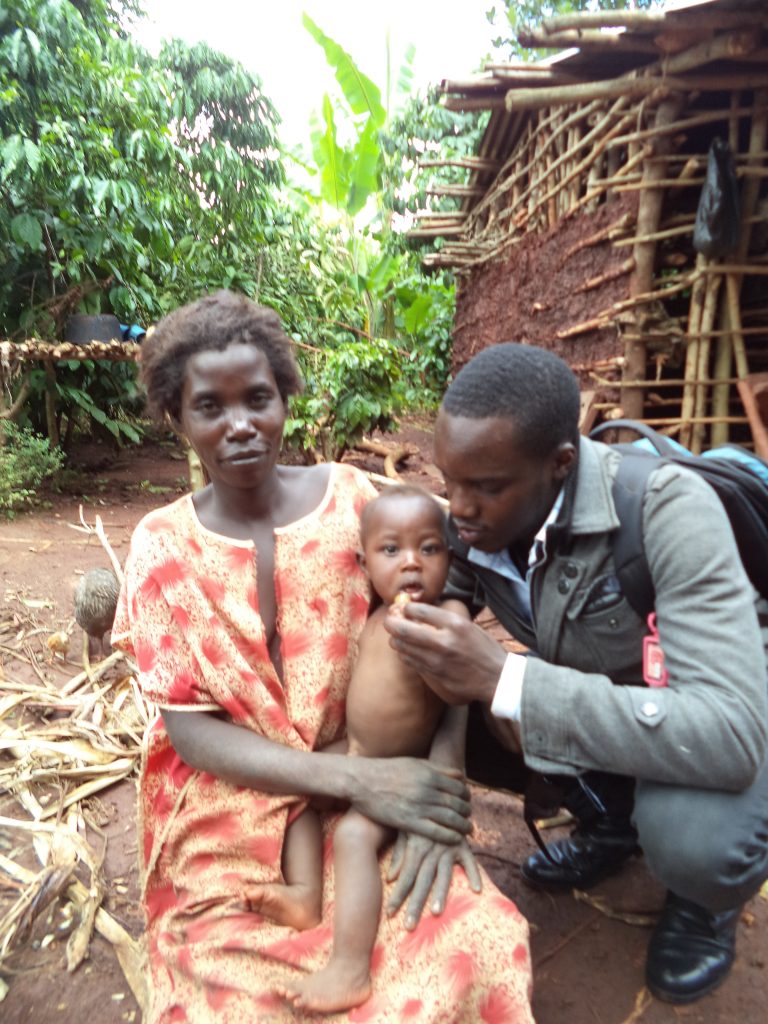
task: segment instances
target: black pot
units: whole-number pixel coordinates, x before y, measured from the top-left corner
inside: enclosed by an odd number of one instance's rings
[[[114,340],[118,341],[122,340],[122,333],[118,319],[113,315],[95,315],[77,314],[70,317],[66,324],[63,341],[78,344],[86,344],[92,341],[110,342]]]

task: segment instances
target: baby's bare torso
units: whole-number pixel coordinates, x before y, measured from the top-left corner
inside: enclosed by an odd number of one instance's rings
[[[347,724],[350,754],[372,757],[426,756],[444,708],[443,703],[416,672],[405,665],[390,644],[390,635],[383,626],[388,608],[380,607],[371,615],[360,636],[358,657],[347,696]]]

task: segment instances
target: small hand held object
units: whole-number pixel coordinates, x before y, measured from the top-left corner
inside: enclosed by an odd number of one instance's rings
[[[643,638],[643,677],[646,684],[650,687],[666,687],[668,683],[668,673],[665,666],[664,654],[662,650],[656,625],[656,617],[654,612],[648,616],[647,622],[650,634]]]
[[[389,608],[388,614],[396,617],[403,618],[405,606],[411,602],[412,598],[407,592],[402,591],[396,595]]]

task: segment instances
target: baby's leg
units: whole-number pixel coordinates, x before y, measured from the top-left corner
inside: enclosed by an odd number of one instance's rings
[[[318,972],[284,989],[279,992],[298,1008],[317,1013],[332,1013],[351,1008],[364,1002],[371,993],[370,960],[377,933],[381,907],[381,884],[377,853],[392,832],[354,811],[349,811],[340,823],[334,836],[335,901],[333,951],[328,965]]]
[[[284,840],[282,856],[282,871],[286,884],[276,883],[262,885],[248,900],[251,909],[278,923],[302,930],[315,926],[321,921],[322,879],[322,838],[318,815],[308,807],[287,829]]]

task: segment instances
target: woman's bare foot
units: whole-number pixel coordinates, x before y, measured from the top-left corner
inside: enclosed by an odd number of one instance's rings
[[[325,968],[293,984],[277,990],[277,994],[299,1009],[317,1013],[332,1013],[353,1008],[365,1002],[371,994],[371,982],[369,969],[367,963],[363,968],[357,963],[338,960],[332,960]]]
[[[289,926],[299,930],[306,930],[319,924],[321,920],[321,896],[317,890],[307,885],[297,884],[292,885],[271,883],[259,887],[249,898],[248,902],[251,910],[279,924]]]

